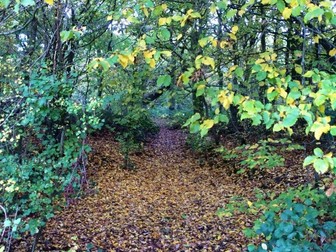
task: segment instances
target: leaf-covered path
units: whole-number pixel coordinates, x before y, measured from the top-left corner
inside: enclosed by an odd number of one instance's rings
[[[221,220],[215,214],[216,210],[229,200],[231,196],[247,193],[247,188],[233,180],[221,169],[210,167],[206,164],[201,166],[198,160],[185,147],[185,134],[178,130],[170,130],[162,124],[160,132],[145,148],[144,153],[131,157],[137,168],[134,172],[121,169],[122,157],[117,151],[117,147],[111,135],[105,133],[90,140],[94,150],[90,157],[90,165],[91,179],[96,181],[96,192],[73,204],[50,221],[37,247],[42,251],[66,251],[71,248],[84,249],[88,247],[93,247],[92,251],[97,251],[99,247],[103,251],[242,251],[247,242],[241,232],[242,228],[249,222],[243,214]]]

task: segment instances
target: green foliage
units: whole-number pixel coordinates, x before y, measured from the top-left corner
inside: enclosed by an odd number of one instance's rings
[[[129,154],[133,152],[140,151],[142,148],[143,144],[149,137],[158,132],[158,127],[152,120],[148,110],[135,100],[128,100],[128,93],[120,93],[113,96],[106,96],[103,107],[102,116],[105,122],[104,126],[116,133],[116,138],[120,144],[121,151],[124,156],[124,168],[131,169],[129,168],[134,168],[129,159]],[[125,100],[127,105],[123,107],[121,104],[125,103]]]
[[[276,152],[277,148],[271,145],[268,141],[260,140],[259,142],[253,145],[245,145],[239,146],[232,150],[228,150],[222,147],[216,150],[220,153],[222,153],[222,157],[227,160],[234,160],[235,163],[239,163],[242,168],[236,172],[241,173],[248,172],[250,173],[257,169],[269,169],[280,166],[284,166],[284,159],[281,155]]]
[[[201,156],[201,155],[206,154],[213,150],[216,146],[214,139],[213,140],[210,136],[204,137],[202,137],[198,134],[189,134],[186,141],[187,146],[193,151],[197,153]]]
[[[336,216],[336,196],[334,195],[329,198],[321,191],[307,187],[296,189],[291,189],[277,196],[270,194],[256,193],[257,200],[253,203],[245,200],[235,201],[218,210],[217,214],[221,217],[227,216],[237,212],[237,211],[259,216],[260,211],[263,214],[255,222],[253,228],[248,228],[244,230],[244,234],[248,237],[261,239],[260,244],[252,244],[248,246],[248,251],[330,251],[334,251],[336,247],[335,238],[336,224],[335,220]]]
[[[20,107],[16,108],[14,113],[6,117],[2,124],[3,130],[0,135],[1,139],[0,182],[0,203],[7,215],[0,215],[3,223],[2,230],[6,230],[7,237],[2,237],[4,243],[10,245],[11,239],[20,237],[24,233],[28,232],[32,235],[39,233],[49,219],[53,216],[55,211],[65,204],[64,195],[66,200],[70,200],[85,183],[85,175],[86,155],[91,149],[84,143],[89,129],[98,129],[101,125],[100,120],[93,115],[97,105],[94,100],[90,100],[85,107],[77,101],[72,99],[71,79],[63,78],[59,80],[52,76],[33,74],[30,78],[30,86],[23,86],[17,91],[21,98]],[[5,216],[14,216],[13,220]],[[8,104],[9,107],[17,105]]]
[[[189,108],[172,118],[179,125],[186,115],[191,116],[184,125],[190,128],[191,133],[199,133],[204,139],[196,137],[189,141],[193,149],[206,150],[210,148],[206,136],[229,124],[237,129],[239,119],[248,125],[257,126],[261,125],[274,132],[285,131],[291,136],[302,121],[306,135],[311,134],[318,141],[325,136],[335,136],[336,84],[335,64],[336,50],[334,40],[336,17],[331,1],[266,0],[254,1],[186,1],[161,3],[152,0],[103,2],[97,6],[89,1],[70,1],[69,4],[62,1],[1,0],[0,49],[0,130],[1,177],[11,182],[2,188],[1,202],[11,216],[16,215],[23,227],[30,221],[29,228],[32,234],[43,225],[65,188],[75,191],[79,186],[81,170],[87,149],[85,141],[88,132],[101,128],[103,119],[116,132],[126,156],[132,150],[138,148],[150,133],[156,130],[144,105],[146,93],[170,93],[168,100],[174,99],[177,92],[182,94],[180,100],[188,100],[192,103],[180,103]],[[256,145],[243,146],[225,154],[226,158],[238,160],[244,168],[240,172],[269,168],[282,164],[283,160],[271,144],[260,142]],[[335,159],[332,152],[325,153],[320,149],[315,149],[314,153],[306,158],[304,165],[312,165],[318,173],[335,172]],[[40,73],[29,76],[33,69],[39,69]]]

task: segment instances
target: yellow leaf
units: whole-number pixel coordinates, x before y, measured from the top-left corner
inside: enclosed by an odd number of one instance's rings
[[[223,49],[227,44],[228,46],[228,42],[226,41],[221,41],[220,43],[220,47]]]
[[[216,108],[215,113],[217,116],[220,112],[220,109],[218,108]]]
[[[320,36],[316,35],[318,36],[314,36],[313,39],[315,44],[318,44],[319,42]]]
[[[330,152],[329,153],[324,155],[324,157],[331,158],[332,158],[333,154],[334,153]]]
[[[183,35],[181,34],[179,34],[176,39],[179,40],[181,39]]]
[[[54,4],[54,0],[45,0],[45,4],[46,3],[50,5],[53,5]]]
[[[202,62],[203,64],[211,66],[213,70],[215,67],[215,62],[213,58],[207,56],[202,58]]]
[[[299,65],[295,65],[295,72],[299,74],[302,74],[303,71],[301,66]]]
[[[215,3],[211,3],[213,4],[210,6],[210,12],[212,13],[216,13],[216,7]]]
[[[133,54],[129,54],[128,56],[127,54],[128,60],[129,62],[134,63],[135,58]]]
[[[254,62],[257,64],[259,64],[265,62],[265,60],[260,58],[261,59],[258,59]]]
[[[271,0],[262,0],[262,3],[263,5],[270,4]]]
[[[155,68],[156,64],[156,61],[153,59],[151,59],[149,63],[149,64],[151,68]]]
[[[149,15],[148,9],[144,6],[143,5],[142,9],[144,13],[144,14],[147,18]]]
[[[253,204],[251,201],[247,201],[248,206],[251,207]]]
[[[273,87],[269,87],[267,90],[267,92],[268,94],[272,92],[275,88]]]
[[[287,97],[287,93],[285,89],[281,88],[279,89],[280,93],[279,91],[281,97],[285,99]]]
[[[138,41],[138,46],[139,50],[145,50],[147,46],[146,43],[147,42],[143,39],[142,39]]]
[[[166,50],[164,51],[159,52],[163,55],[168,56],[166,57],[171,57],[172,53],[171,51]]]
[[[107,21],[110,21],[114,18],[112,17],[114,16],[110,15],[108,16],[107,17]]]
[[[321,105],[318,107],[318,111],[322,113],[323,115],[325,112],[325,105]]]
[[[203,38],[199,40],[198,41],[199,44],[202,48],[205,47],[209,40],[209,39],[210,38],[207,37]]]
[[[146,60],[147,58],[148,60],[152,58],[152,57],[155,53],[155,50],[146,50],[148,51],[144,51],[143,54]]]
[[[329,55],[332,57],[336,55],[336,48],[333,49],[329,51]]]
[[[229,70],[230,73],[234,71],[238,66],[239,65],[234,65],[230,67]]]
[[[227,96],[228,92],[227,90],[223,90],[219,93],[218,98],[219,102],[221,103],[226,110],[228,110],[230,106],[232,103],[234,95],[234,93],[232,92],[228,95]]]
[[[203,128],[209,129],[212,128],[214,124],[214,120],[208,119],[204,121],[202,125],[202,129]]]
[[[238,13],[239,16],[241,16],[247,11],[243,10],[240,10]]]
[[[217,47],[218,41],[214,39],[212,40],[211,41],[213,47]]]
[[[286,102],[288,105],[294,105],[295,104],[295,100],[293,98],[289,97],[287,97]]]
[[[119,63],[123,66],[121,67],[126,68],[128,65],[128,60],[129,62],[128,57],[128,56],[121,54],[119,54],[118,57]]]
[[[290,6],[293,8],[296,8],[294,7],[298,6],[298,4],[297,0],[291,0]]]
[[[165,25],[167,22],[167,18],[160,18],[158,22],[159,26]]]
[[[181,27],[184,27],[189,17],[190,16],[185,16],[181,21]]]
[[[232,27],[231,32],[234,34],[236,34],[239,29],[237,25],[236,25]]]
[[[235,41],[237,40],[237,37],[234,35],[236,34],[230,33],[228,34],[231,39]]]
[[[291,15],[292,11],[292,9],[288,8],[287,6],[282,13],[282,14],[284,18],[285,19],[289,19]]]
[[[277,54],[276,53],[272,53],[271,56],[271,60],[274,61],[276,60],[277,56]]]
[[[327,133],[329,132],[331,127],[330,128],[330,124],[326,123],[323,124],[319,122],[317,122],[323,120],[320,118],[319,117],[316,123],[315,121],[311,130],[312,131],[314,132],[314,135],[317,140],[319,140],[321,137],[323,133]]]
[[[168,8],[167,4],[162,4],[161,6],[164,11]]]

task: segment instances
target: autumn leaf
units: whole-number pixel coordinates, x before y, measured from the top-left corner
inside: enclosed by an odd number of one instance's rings
[[[205,65],[209,65],[213,68],[211,69],[215,69],[215,62],[213,58],[207,56],[202,58],[202,63]]]
[[[207,128],[205,129],[209,129],[212,128],[214,124],[214,120],[210,119],[208,119],[203,122],[202,127]]]
[[[45,4],[46,3],[49,5],[53,5],[54,4],[54,0],[45,0]]]
[[[329,51],[329,56],[334,57],[336,54],[336,48],[333,49]]]
[[[331,184],[327,191],[326,190],[326,195],[327,197],[331,197],[332,195],[332,194],[336,193],[336,187],[334,183],[331,183]]]
[[[282,14],[285,20],[289,19],[291,15],[292,11],[293,10],[287,7],[283,10]]]
[[[205,47],[209,40],[208,37],[207,37],[200,39],[198,42],[199,44],[202,48]]]
[[[233,26],[231,30],[231,33],[236,34],[238,30],[239,29],[237,25],[235,26]]]

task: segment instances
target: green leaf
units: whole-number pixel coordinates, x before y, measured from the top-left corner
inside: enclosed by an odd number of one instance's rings
[[[336,126],[331,126],[330,131],[331,135],[336,136]]]
[[[309,156],[305,158],[303,165],[304,167],[309,165],[313,163],[314,163],[314,162],[316,158],[316,156]]]
[[[317,172],[321,174],[326,173],[328,171],[329,165],[328,161],[323,159],[316,159],[313,164],[314,167]]]
[[[296,107],[291,107],[293,108],[289,108],[289,110],[287,112],[286,116],[283,120],[283,126],[286,127],[290,127],[294,125],[298,119],[298,118],[300,115],[300,110]]]
[[[11,221],[9,219],[5,219],[4,223],[3,221],[3,226],[4,228],[9,227],[12,225]]]
[[[296,6],[296,7],[292,9],[292,16],[295,17],[299,16],[300,15],[302,10],[302,6],[300,5]]]
[[[318,17],[322,16],[324,14],[324,10],[320,8],[317,8],[313,9],[314,10],[308,12],[305,16],[304,18],[304,22],[306,23],[312,19]]]
[[[259,81],[261,81],[265,79],[267,75],[268,74],[264,71],[261,71],[257,73],[256,79]]]
[[[227,19],[229,19],[233,17],[234,17],[237,12],[237,10],[236,9],[232,9],[228,11],[226,15]]]
[[[109,70],[110,66],[109,62],[106,60],[101,60],[99,63],[103,69],[105,71]]]
[[[235,71],[234,71],[237,76],[241,78],[243,77],[244,72],[242,68],[241,67],[237,67]]]
[[[8,7],[11,2],[10,0],[4,0],[0,1],[0,6],[5,8],[9,8]]]
[[[28,7],[26,6],[31,6],[35,5],[35,1],[33,0],[21,0],[21,2],[20,2],[23,6]]]
[[[228,123],[229,122],[229,118],[225,115],[224,114],[220,114],[219,116],[218,114],[219,121],[224,123]]]
[[[273,132],[277,132],[283,130],[283,125],[279,123],[275,123],[277,124],[274,124],[273,128]]]
[[[314,73],[313,71],[312,71],[308,71],[302,76],[310,78],[310,76],[311,78]]]
[[[201,137],[203,137],[208,133],[208,129],[206,128],[202,128],[201,131]]]
[[[324,154],[323,155],[323,151],[319,148],[315,148],[314,151],[315,156],[320,157],[318,158],[322,158]]]
[[[190,127],[190,133],[193,133],[191,134],[199,132],[200,128],[200,124],[197,122],[195,122],[191,124]]]
[[[277,7],[280,13],[281,12],[282,13],[284,11],[285,7],[286,6],[284,1],[282,0],[278,0],[277,3]]]
[[[170,31],[166,28],[162,27],[164,28],[160,28],[159,33],[159,35],[158,33],[160,39],[164,41],[166,41],[170,39],[171,35]]]
[[[204,94],[206,85],[204,84],[200,84],[202,85],[198,85],[196,93],[196,97],[198,97]]]
[[[222,10],[225,10],[227,7],[227,3],[228,5],[227,1],[221,1],[217,3],[218,8]]]
[[[171,85],[171,83],[172,79],[170,75],[162,75],[160,76],[159,76],[157,80],[157,84],[158,86],[162,86],[167,87]]]
[[[63,42],[67,41],[71,39],[72,39],[74,35],[73,31],[61,31],[60,35],[62,43]]]

